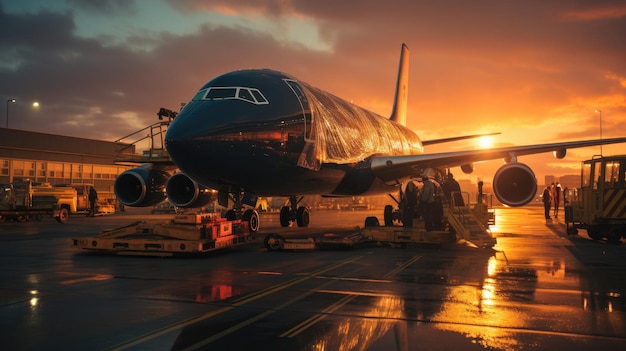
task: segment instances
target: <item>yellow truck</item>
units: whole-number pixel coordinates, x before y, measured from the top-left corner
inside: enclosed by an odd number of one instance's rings
[[[71,187],[53,187],[49,185],[33,185],[31,181],[26,180],[24,181],[18,181],[11,184],[0,184],[0,223],[7,220],[26,221],[32,219],[39,219],[44,215],[51,215],[61,223],[65,223],[69,217],[69,213],[77,213],[77,190]]]
[[[98,197],[95,210],[95,215],[111,214],[115,212],[117,201],[116,197],[113,191],[105,191],[96,189]],[[77,195],[77,212],[83,212],[89,215],[89,198],[88,200],[89,189],[94,185],[87,183],[72,183],[66,186],[76,189]]]
[[[599,156],[582,162],[581,177],[581,188],[566,189],[564,198],[565,206],[565,218],[568,234],[576,234],[579,228],[586,230],[589,237],[594,240],[601,240],[606,238],[609,243],[619,243],[626,233],[626,155],[619,156]]]

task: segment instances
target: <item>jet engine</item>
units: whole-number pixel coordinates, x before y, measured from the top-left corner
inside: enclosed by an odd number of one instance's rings
[[[562,159],[566,156],[567,150],[565,149],[558,149],[553,152],[554,157],[558,159]]]
[[[495,174],[493,180],[493,188],[496,198],[502,203],[509,206],[522,206],[530,202],[536,196],[537,188],[536,178],[533,171],[525,164],[515,162],[507,164],[499,168]]]
[[[163,170],[153,169],[153,165],[148,163],[141,166],[122,172],[116,179],[114,185],[114,191],[117,198],[121,203],[127,206],[144,207],[154,205],[162,201],[166,198],[165,187],[169,174]]]
[[[465,164],[460,166],[461,170],[466,174],[470,174],[473,173],[474,169],[474,165],[471,163],[467,164]]]
[[[197,183],[183,173],[176,173],[169,178],[166,185],[166,191],[168,199],[175,206],[186,208],[203,206],[216,199],[215,198],[211,190]]]

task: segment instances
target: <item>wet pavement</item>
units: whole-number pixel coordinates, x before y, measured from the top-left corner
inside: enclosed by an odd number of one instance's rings
[[[235,249],[196,258],[167,258],[102,256],[79,253],[71,245],[71,237],[96,235],[102,229],[124,225],[150,215],[137,212],[95,218],[73,217],[64,226],[51,219],[38,222],[0,224],[0,345],[7,350],[219,350],[223,349],[320,350],[575,350],[622,349],[626,342],[626,246],[591,241],[582,230],[579,236],[567,237],[563,221],[544,221],[542,207],[529,206],[521,208],[497,208],[493,231],[499,243],[492,249],[477,249],[460,243],[440,248],[411,246],[403,249],[372,245],[350,250],[299,252],[268,252],[260,241]],[[381,213],[324,211],[312,213],[311,226],[305,232],[312,235],[346,230],[362,224],[366,216]],[[297,228],[280,229],[277,215],[262,215],[262,232],[295,233]]]

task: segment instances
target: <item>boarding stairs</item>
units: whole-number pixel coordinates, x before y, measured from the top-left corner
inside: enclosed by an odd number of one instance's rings
[[[461,204],[454,204],[455,196],[452,196],[452,200],[449,206],[444,206],[444,212],[450,227],[449,229],[454,231],[458,239],[463,240],[480,248],[492,247],[496,244],[496,240],[492,235],[488,226],[495,224],[495,216],[494,211],[491,205],[491,196],[483,196],[484,201],[478,203],[470,204],[468,193],[459,193],[466,200]]]
[[[164,138],[169,126],[178,113],[164,108],[161,108],[157,114],[159,121],[137,131],[122,137],[115,141],[118,145],[115,157],[115,163],[122,165],[134,165],[144,163],[158,163],[173,164],[165,147]],[[141,154],[136,152],[136,147],[147,147],[149,148],[145,150]]]

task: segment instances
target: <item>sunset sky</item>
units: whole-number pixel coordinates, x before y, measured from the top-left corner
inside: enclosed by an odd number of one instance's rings
[[[411,51],[408,124],[423,140],[486,132],[502,132],[492,140],[495,146],[600,138],[600,109],[603,137],[626,137],[626,3],[622,1],[559,0],[495,1],[443,1],[417,0],[391,1],[221,0],[109,0],[1,0],[0,5],[0,97],[18,100],[9,106],[9,128],[52,133],[113,141],[157,121],[156,114],[161,106],[177,111],[209,79],[228,71],[245,68],[270,68],[281,71],[387,117],[390,113],[401,43],[406,43]],[[577,174],[581,160],[600,152],[600,147],[570,150],[565,160],[556,160],[549,154],[519,158],[534,169],[541,185],[545,175]],[[474,177],[485,177],[489,182],[500,160],[477,165]],[[447,151],[478,147],[474,140],[425,149],[429,151]],[[603,147],[604,154],[626,154],[626,144]],[[5,127],[6,113],[0,113],[0,126]]]

